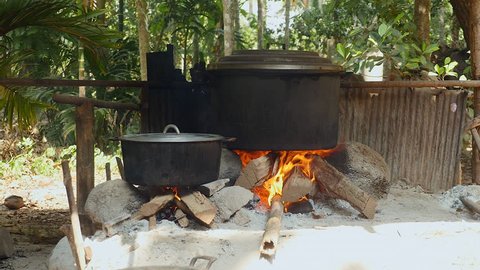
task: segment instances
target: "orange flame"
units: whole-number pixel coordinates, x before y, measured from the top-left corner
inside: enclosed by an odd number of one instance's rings
[[[275,195],[282,195],[283,187],[284,183],[293,171],[294,168],[298,167],[302,172],[302,173],[313,181],[316,179],[311,171],[310,164],[316,154],[324,157],[335,151],[335,149],[330,149],[328,150],[296,151],[279,151],[278,168],[277,172],[274,172],[274,175],[264,182],[262,186],[254,187],[253,190],[260,198],[262,202],[270,204],[272,199]],[[250,160],[260,157],[269,153],[271,151],[264,151],[248,152],[236,150],[235,152],[240,156],[243,166],[246,166]]]
[[[266,155],[270,153],[270,151],[249,151],[237,150],[233,150],[240,158],[242,162],[242,166],[244,167],[252,160]]]

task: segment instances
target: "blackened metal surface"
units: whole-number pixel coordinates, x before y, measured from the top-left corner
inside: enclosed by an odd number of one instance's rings
[[[198,142],[175,142],[171,143],[167,142],[152,142],[122,141],[121,146],[124,163],[125,177],[128,183],[149,186],[197,186],[218,179],[221,153],[221,140],[216,141]]]
[[[302,150],[327,149],[335,147],[337,143],[338,131],[339,95],[339,74],[305,74],[270,71],[254,71],[225,70],[221,71],[212,71],[214,79],[212,83],[212,100],[213,108],[217,115],[212,130],[208,133],[216,133],[228,137],[234,137],[238,140],[228,145],[232,149],[255,150]]]

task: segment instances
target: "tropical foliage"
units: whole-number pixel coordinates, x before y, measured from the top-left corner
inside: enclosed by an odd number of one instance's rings
[[[255,49],[260,41],[265,49],[280,49],[288,43],[289,49],[310,50],[330,57],[350,71],[357,73],[381,64],[398,78],[417,77],[429,72],[442,79],[455,74],[461,76],[468,63],[463,65],[453,56],[448,61],[443,54],[450,49],[463,50],[466,46],[455,20],[452,7],[447,0],[432,0],[430,35],[430,43],[419,42],[415,37],[416,26],[413,17],[413,0],[367,0],[363,1],[341,0],[282,1],[278,0],[234,1],[240,8],[224,11],[221,0],[160,0],[147,2],[147,23],[150,42],[145,45],[153,51],[164,50],[167,44],[173,44],[175,48],[176,64],[188,78],[188,70],[198,61],[212,62],[223,54],[223,12],[231,12],[235,22],[235,44],[237,49]],[[139,44],[135,1],[115,0],[106,1],[105,9],[97,9],[99,1],[90,1],[91,5],[84,7],[79,1],[67,0],[0,0],[0,78],[48,78],[77,79],[80,65],[79,49],[84,48],[86,62],[85,69],[86,79],[138,80],[140,76],[139,61]],[[52,103],[51,97],[54,92],[77,94],[79,89],[58,87],[54,88],[14,87],[0,84],[0,107],[3,123],[12,130],[18,128],[25,130],[37,128],[51,145],[68,145],[74,142],[74,109],[70,106],[62,106]],[[102,149],[108,149],[110,145],[107,139],[138,128],[138,114],[97,109],[96,114],[96,130],[97,142]],[[87,96],[106,100],[138,102],[139,90],[92,87],[87,89]],[[260,1],[265,1],[267,12],[274,5],[284,5],[278,13],[259,19],[255,8]],[[269,20],[284,20],[287,9],[291,14],[289,18],[290,31],[289,37],[285,37],[285,22],[276,28],[269,27]],[[266,21],[266,29],[261,36],[257,37],[258,21]]]

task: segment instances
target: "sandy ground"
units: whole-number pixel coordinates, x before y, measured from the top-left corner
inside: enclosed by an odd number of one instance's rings
[[[380,200],[376,217],[372,220],[365,220],[344,201],[317,199],[314,206],[317,219],[310,214],[285,214],[282,221],[282,229],[277,254],[272,262],[259,258],[258,248],[267,216],[264,210],[242,210],[251,221],[243,227],[231,222],[217,224],[212,230],[197,226],[181,229],[171,222],[161,221],[155,230],[147,232],[145,221],[124,228],[123,234],[107,239],[100,233],[87,241],[94,251],[94,256],[89,265],[89,269],[120,269],[129,266],[161,265],[168,266],[186,266],[194,256],[205,255],[217,258],[211,269],[215,270],[226,269],[236,270],[251,269],[294,269],[298,267],[317,269],[359,270],[368,269],[480,269],[480,258],[478,251],[480,240],[480,228],[479,217],[466,210],[458,200],[459,196],[467,196],[476,201],[480,201],[480,186],[460,186],[441,194],[427,194],[417,187],[409,187],[399,182],[392,187],[387,198]],[[17,238],[14,257],[0,262],[0,269],[47,270],[47,262],[54,245],[30,244],[22,243],[22,238]],[[68,245],[56,260],[62,269],[69,269]],[[65,202],[55,202],[47,198],[52,207],[64,208]],[[205,263],[199,262],[199,270]],[[36,203],[41,205],[45,202],[40,200]]]

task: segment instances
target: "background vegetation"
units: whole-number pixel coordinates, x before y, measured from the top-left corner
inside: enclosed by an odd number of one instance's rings
[[[455,1],[439,0],[314,0],[310,1],[240,0],[108,0],[50,0],[0,0],[0,78],[39,78],[117,80],[141,80],[145,72],[140,55],[147,51],[165,50],[168,43],[175,46],[176,65],[189,77],[188,70],[198,61],[213,62],[227,51],[224,38],[230,38],[228,29],[233,29],[233,49],[288,49],[316,51],[323,56],[329,57],[349,71],[359,74],[377,65],[384,64],[384,77],[400,79],[435,77],[443,79],[470,75],[467,43],[454,13]],[[48,173],[31,163],[37,156],[48,158],[35,161],[42,165],[57,162],[62,149],[70,149],[75,137],[73,108],[52,103],[51,96],[56,92],[82,95],[83,90],[76,88],[62,88],[12,87],[0,85],[0,105],[1,121],[0,146],[1,154],[0,169],[15,171],[23,165],[34,171],[20,173]],[[110,142],[109,138],[138,130],[138,115],[96,108],[95,130],[97,146],[102,152],[115,153],[118,148]],[[84,92],[86,96],[105,100],[139,102],[139,90],[126,88],[118,89],[90,87]],[[419,5],[428,6],[428,23],[418,17]],[[271,27],[269,21],[271,17],[281,18],[282,22],[278,28]],[[267,11],[274,4],[283,6],[276,15]],[[233,20],[223,21],[227,13]]]

